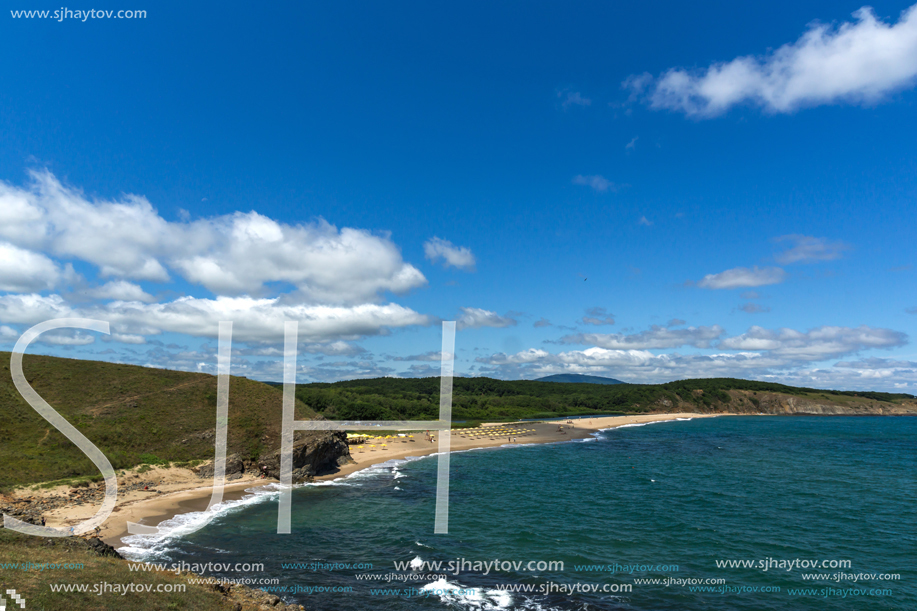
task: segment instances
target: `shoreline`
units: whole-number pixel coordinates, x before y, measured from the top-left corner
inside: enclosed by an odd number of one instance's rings
[[[201,480],[188,469],[153,470],[152,478],[171,478],[154,497],[149,497],[149,491],[137,491],[123,495],[119,492],[119,501],[98,536],[106,543],[116,548],[124,547],[123,538],[128,536],[127,521],[156,526],[181,514],[206,510],[212,494],[212,485],[209,480]],[[492,423],[507,430],[526,431],[506,436],[472,437],[467,430],[453,429],[450,447],[452,451],[502,447],[514,445],[509,438],[516,437],[515,446],[554,443],[588,438],[601,430],[607,430],[630,424],[644,424],[682,419],[691,419],[743,414],[724,413],[706,414],[687,412],[683,413],[585,418],[556,421]],[[314,482],[335,480],[392,460],[427,456],[438,453],[438,442],[429,443],[420,434],[410,441],[405,438],[396,438],[385,448],[369,449],[351,445],[351,456],[355,462],[338,468],[335,472],[315,477]],[[255,477],[244,477],[225,484],[222,502],[238,500],[252,494],[248,490],[276,483],[273,479],[267,480]],[[51,512],[60,514],[62,525],[79,522],[93,515],[98,506],[93,504],[64,508]],[[173,471],[185,471],[178,475]],[[557,430],[562,424],[564,431]]]

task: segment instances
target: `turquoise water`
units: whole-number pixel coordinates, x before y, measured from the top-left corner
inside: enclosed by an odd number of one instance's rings
[[[302,487],[294,492],[293,534],[276,535],[276,494],[262,494],[221,512],[211,525],[190,536],[161,540],[136,540],[131,553],[156,562],[258,562],[266,565],[263,573],[220,572],[224,577],[278,578],[281,597],[313,609],[608,609],[652,611],[811,609],[917,609],[917,417],[731,417],[651,424],[604,431],[588,441],[465,452],[452,455],[450,534],[433,535],[436,460],[429,458],[385,466],[326,485]],[[431,571],[394,570],[394,561],[563,561],[551,570],[467,570],[439,579],[426,575]],[[899,574],[898,580],[804,580],[803,574]],[[793,560],[850,561],[847,568],[805,569],[772,563]],[[717,560],[773,561],[769,568],[717,568]],[[542,586],[555,583],[553,593],[501,593],[500,586]],[[639,579],[721,580],[719,584],[647,584]],[[355,574],[394,575],[411,581],[357,580]],[[327,567],[333,563],[371,563],[372,570]],[[342,592],[290,592],[294,588],[351,588]],[[470,593],[438,595],[433,589],[471,588]],[[283,568],[283,563],[323,563],[320,567]],[[582,592],[592,585],[618,591]],[[591,567],[616,564],[636,570]],[[581,591],[557,591],[575,586]]]

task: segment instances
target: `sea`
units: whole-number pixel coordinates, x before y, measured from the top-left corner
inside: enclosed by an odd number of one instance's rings
[[[466,451],[451,454],[448,534],[434,534],[437,464],[435,457],[390,462],[330,482],[302,485],[293,491],[292,534],[277,534],[278,489],[269,486],[207,512],[183,514],[164,525],[172,534],[130,537],[121,551],[129,558],[168,566],[210,565],[209,576],[243,581],[312,610],[617,610],[626,611],[917,610],[917,417],[734,416],[631,425],[599,432],[587,440]],[[181,531],[204,520],[211,523],[192,534]]]

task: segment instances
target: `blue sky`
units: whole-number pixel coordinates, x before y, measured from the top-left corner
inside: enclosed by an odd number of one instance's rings
[[[750,3],[466,3],[445,8],[422,3],[284,3],[263,7],[224,2],[217,9],[159,2],[142,18],[28,18],[5,13],[0,48],[0,296],[0,349],[9,349],[25,329],[52,317],[81,316],[111,321],[111,337],[79,332],[50,333],[28,350],[65,356],[214,371],[217,320],[235,320],[233,373],[278,380],[283,319],[301,320],[301,382],[387,375],[437,375],[441,320],[458,320],[456,373],[518,379],[562,372],[592,373],[638,383],[715,376],[767,379],[805,386],[914,391],[917,381],[915,261],[917,10],[902,2],[875,3],[871,12],[859,2]],[[121,4],[99,2],[95,9],[125,9]]]

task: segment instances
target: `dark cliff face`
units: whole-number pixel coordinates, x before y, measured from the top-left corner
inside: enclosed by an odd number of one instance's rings
[[[297,431],[294,436],[293,457],[293,483],[308,481],[314,476],[335,473],[341,465],[353,463],[346,439],[346,433],[339,431]],[[280,449],[254,460],[243,459],[236,454],[226,457],[226,480],[231,481],[240,477],[243,473],[263,474],[275,479],[280,479]],[[212,462],[199,467],[196,471],[201,478],[212,478],[214,470]]]
[[[354,462],[350,455],[345,433],[341,431],[302,431],[296,433],[293,448],[293,483],[311,480],[312,476],[334,473],[340,466]],[[280,478],[280,449],[268,455],[262,456],[254,467],[258,471],[263,466],[268,476],[276,479]]]

